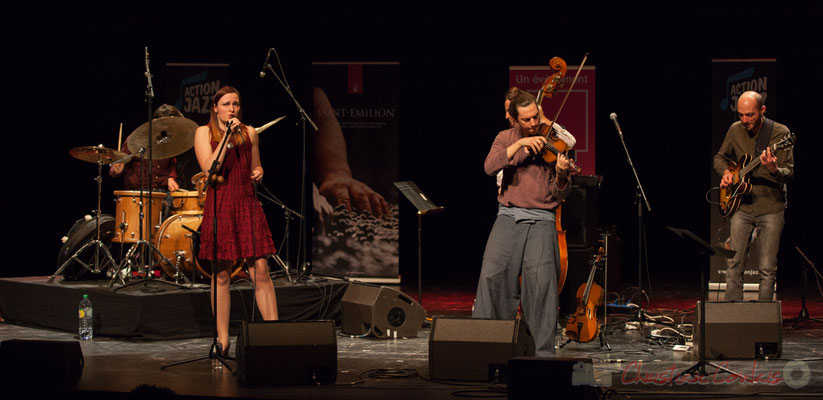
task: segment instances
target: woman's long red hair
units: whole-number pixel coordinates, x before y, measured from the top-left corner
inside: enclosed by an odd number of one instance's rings
[[[242,102],[239,91],[235,88],[231,86],[222,86],[215,94],[213,98],[210,114],[210,119],[208,125],[210,133],[211,141],[218,142],[222,136],[219,127],[219,123],[215,109],[220,99],[227,94],[232,93],[236,93],[240,102],[241,106],[236,115],[239,120],[242,116]],[[246,124],[241,124],[241,129],[236,131],[232,136],[232,141],[235,145],[239,145],[245,142],[245,136]]]

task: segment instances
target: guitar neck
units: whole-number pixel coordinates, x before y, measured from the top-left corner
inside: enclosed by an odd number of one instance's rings
[[[747,175],[755,168],[761,164],[760,157],[756,157],[755,159],[748,164],[740,171],[739,176],[743,177]]]
[[[761,161],[759,155],[754,157],[754,159],[745,167],[740,171],[739,176],[741,177],[745,176],[751,172],[755,168],[761,164]],[[778,147],[778,143],[768,147],[771,153],[774,153]]]

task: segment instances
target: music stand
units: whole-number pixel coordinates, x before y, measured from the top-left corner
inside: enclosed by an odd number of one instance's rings
[[[434,204],[419,188],[413,181],[401,181],[393,183],[409,201],[417,208],[418,224],[418,303],[422,304],[422,216],[428,214],[436,214],[444,211],[446,207],[441,207]]]
[[[685,370],[671,380],[670,383],[674,383],[678,379],[685,374],[689,374],[693,375],[697,373],[701,376],[708,376],[705,369],[706,364],[714,367],[721,371],[740,376],[740,374],[717,364],[707,361],[705,357],[705,341],[706,337],[705,332],[705,323],[706,317],[705,313],[706,291],[707,284],[705,270],[705,266],[700,266],[700,278],[701,296],[699,304],[700,330],[698,358],[698,362],[694,365]],[[666,228],[683,239],[694,250],[707,257],[716,256],[720,256],[726,258],[733,258],[737,251],[730,250],[717,246],[713,246],[703,240],[688,230],[667,226]]]

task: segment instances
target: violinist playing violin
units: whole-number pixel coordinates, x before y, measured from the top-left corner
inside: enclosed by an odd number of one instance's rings
[[[537,356],[551,356],[555,351],[555,332],[557,317],[557,287],[559,268],[559,248],[555,223],[555,210],[571,192],[570,161],[563,153],[558,154],[554,162],[547,162],[542,155],[547,139],[540,134],[540,111],[533,95],[520,90],[512,97],[508,111],[514,122],[512,127],[498,133],[485,160],[484,169],[492,177],[504,168],[511,171],[511,180],[498,196],[498,210],[495,222],[487,242],[483,258],[473,314],[473,318],[514,319],[519,304],[522,304],[524,316],[534,336]],[[522,295],[518,279],[522,275]]]
[[[557,137],[565,142],[568,149],[572,149],[576,143],[575,137],[567,130],[558,124],[557,123],[551,124],[551,122],[544,114],[542,107],[539,106],[540,125],[547,126],[551,125]],[[512,87],[507,90],[504,103],[505,115],[510,127],[515,126],[515,121],[509,113],[509,108],[511,101],[521,90],[516,87]],[[502,193],[502,189],[505,169],[498,172],[496,179],[497,180],[498,194]],[[510,177],[505,182],[509,182],[511,181]]]

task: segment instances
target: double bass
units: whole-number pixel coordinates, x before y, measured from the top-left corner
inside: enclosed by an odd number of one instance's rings
[[[573,86],[587,58],[588,52],[582,61],[566,96],[555,114],[555,118],[548,123],[540,123],[539,133],[547,139],[542,156],[547,163],[554,163],[560,154],[564,155],[569,149],[568,144],[559,137],[554,129],[554,122],[558,117]],[[543,116],[542,107],[543,98],[552,98],[558,85],[567,72],[567,64],[561,57],[553,57],[549,62],[549,66],[553,72],[544,82],[536,98],[536,103],[540,110],[540,115]],[[559,251],[560,271],[557,282],[557,293],[561,292],[564,286],[568,269],[568,254],[566,236],[561,221],[561,212],[562,206],[558,206],[555,211],[555,220]],[[570,173],[574,174],[579,173],[581,169],[575,164],[573,160],[569,159]]]

